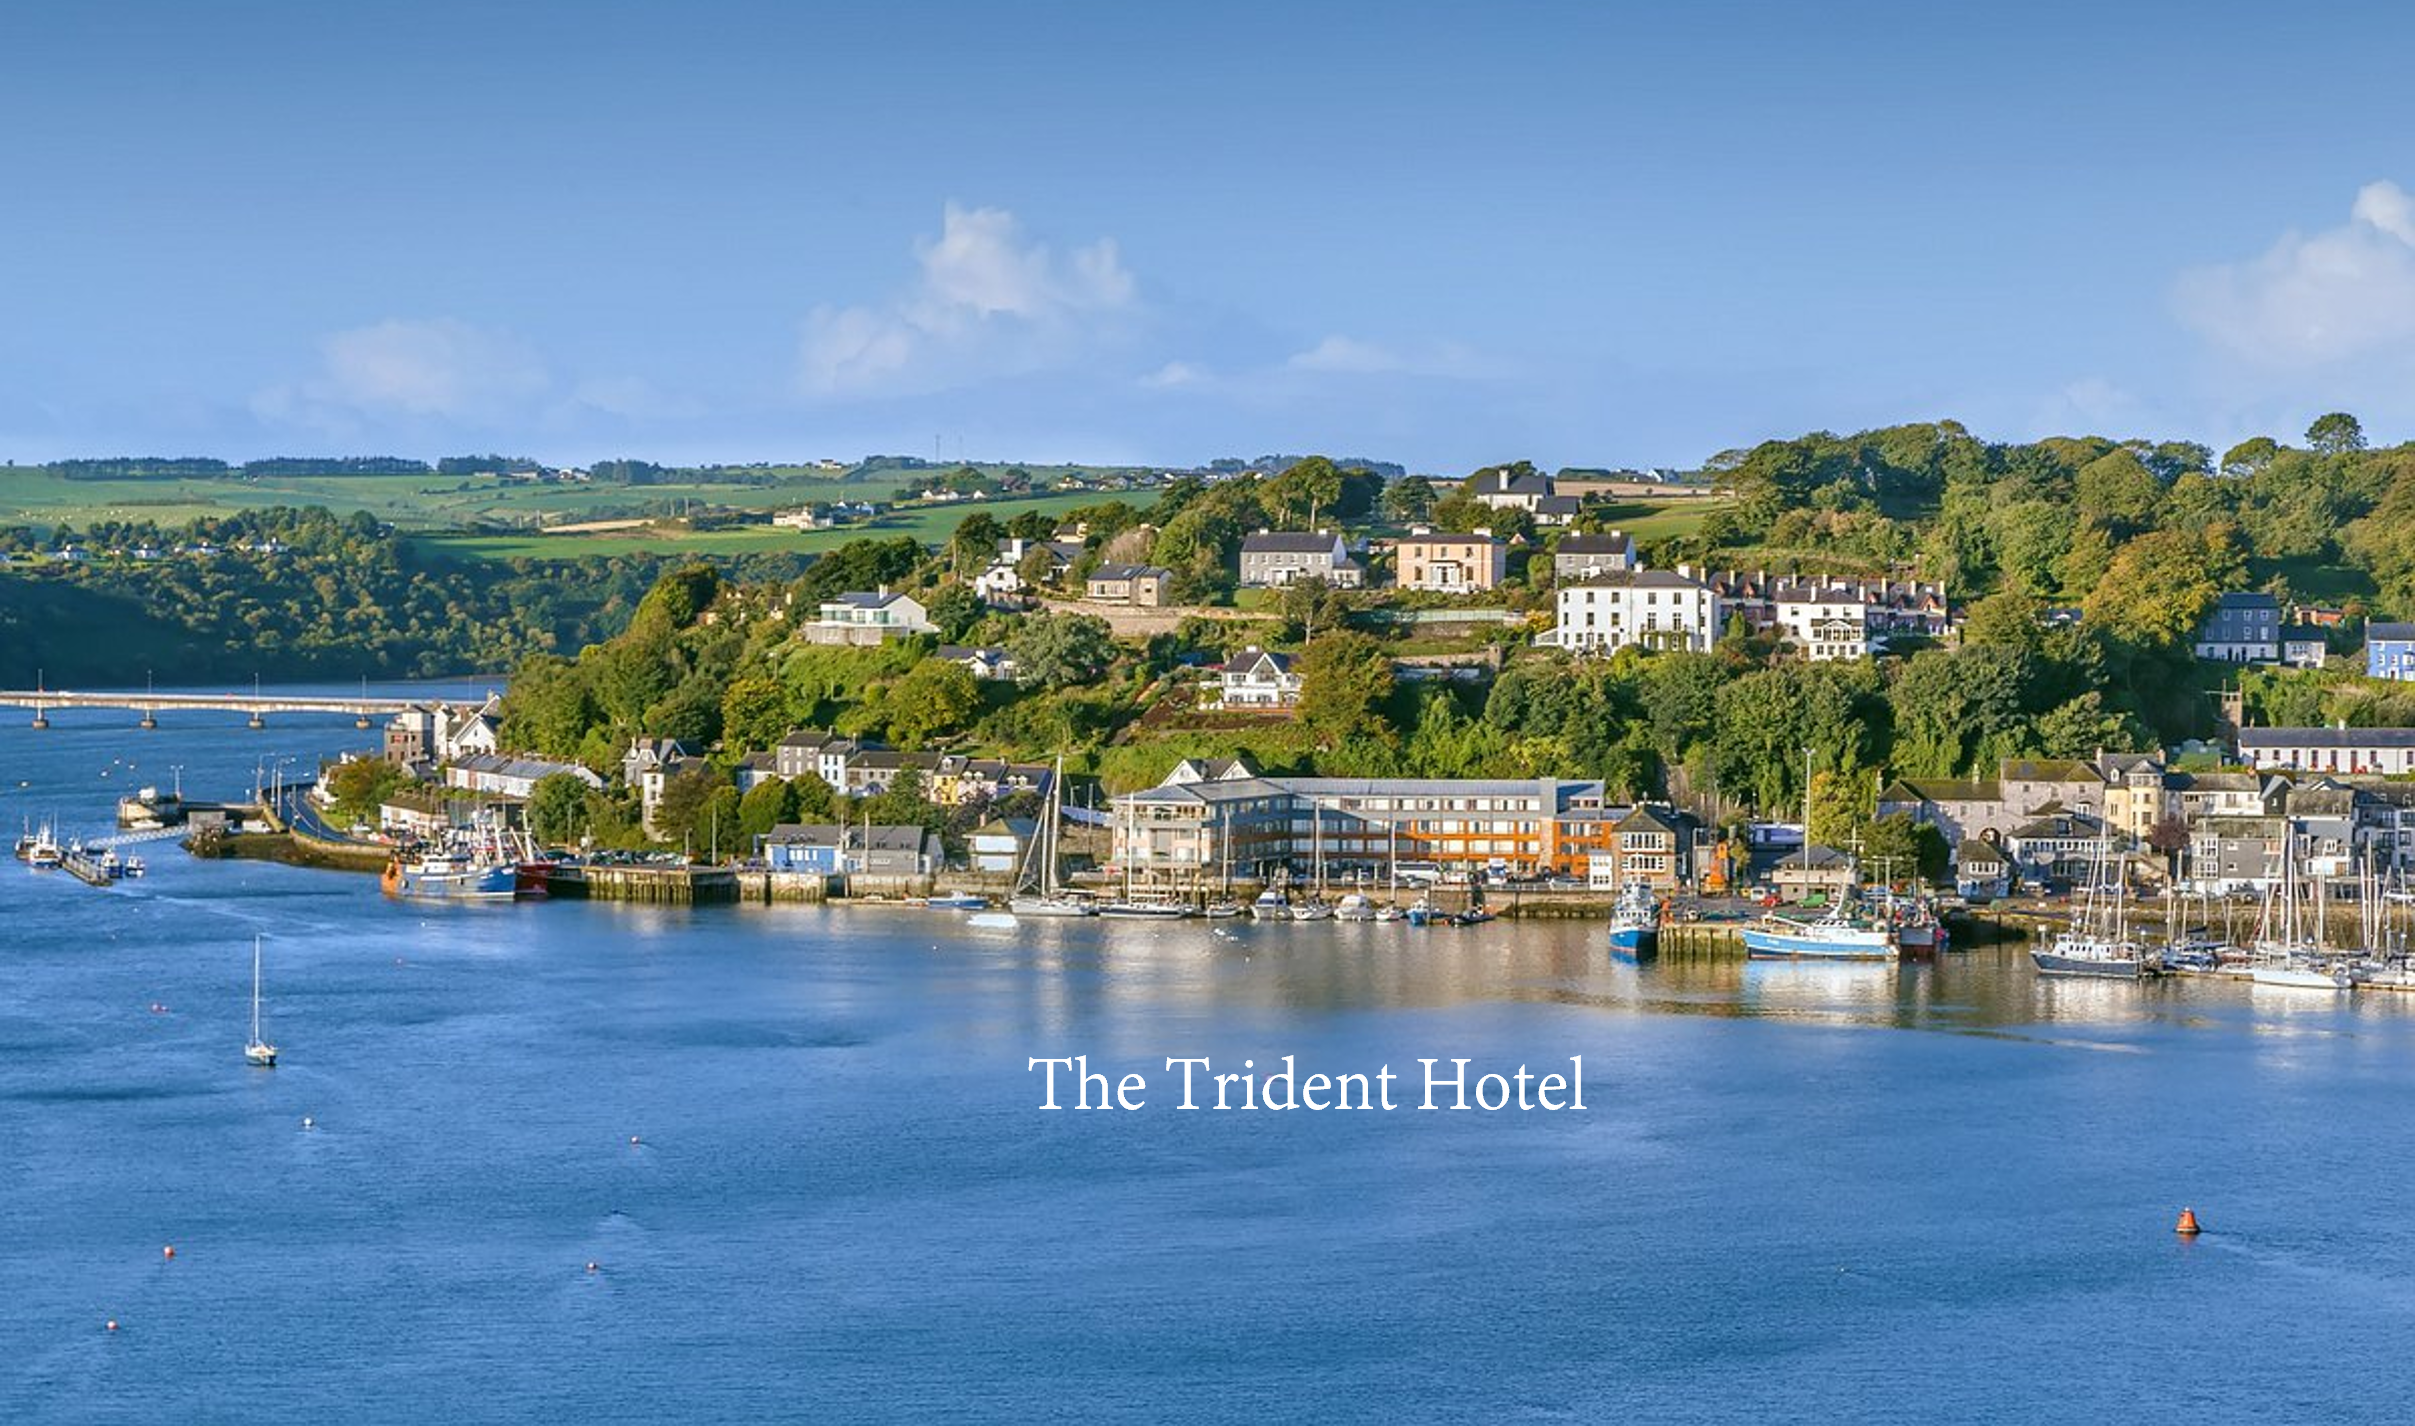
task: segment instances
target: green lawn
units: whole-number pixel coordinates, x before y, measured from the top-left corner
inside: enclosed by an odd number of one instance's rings
[[[1589,513],[1595,522],[1620,529],[1640,542],[1694,535],[1713,511],[1726,507],[1726,499],[1714,496],[1648,501],[1625,501],[1594,507]]]

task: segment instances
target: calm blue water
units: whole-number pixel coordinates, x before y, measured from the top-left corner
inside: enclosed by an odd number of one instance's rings
[[[649,911],[573,904],[442,909],[384,903],[369,878],[189,859],[152,847],[150,878],[108,893],[0,866],[0,1421],[730,1421],[2403,1420],[2415,1298],[2415,1232],[2399,1200],[2415,1159],[2415,996],[2312,1000],[2230,986],[2040,986],[2004,955],[1958,957],[1939,969],[1613,966],[1590,925],[1415,935],[1389,927],[1036,926],[1018,940],[902,909]],[[1333,1073],[1463,1055],[1498,1069],[1586,1060],[1583,1114],[1043,1112],[1026,1057],[1076,1053],[1166,1087],[1164,1056],[1279,1057]],[[42,734],[0,725],[0,824],[56,811],[97,832],[116,793],[180,764],[195,796],[246,788],[263,753],[304,759],[359,740],[349,725],[177,726],[147,736],[97,713]],[[267,935],[273,1073],[241,1064],[252,935]],[[2186,1202],[2212,1230],[2192,1245],[2168,1232]]]

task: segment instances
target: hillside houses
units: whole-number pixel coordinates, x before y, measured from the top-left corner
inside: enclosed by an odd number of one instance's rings
[[[811,643],[840,645],[870,645],[906,637],[937,632],[922,603],[908,595],[883,589],[871,592],[849,591],[821,603],[817,618],[802,629]]]
[[[1252,645],[1217,668],[1213,679],[1206,685],[1207,706],[1222,709],[1271,710],[1295,706],[1299,701],[1303,685],[1288,655],[1267,651]]]
[[[1262,530],[1244,537],[1240,547],[1238,581],[1245,588],[1278,588],[1318,579],[1333,587],[1351,589],[1365,586],[1365,568],[1352,557],[1342,536],[1329,532],[1282,532]]]

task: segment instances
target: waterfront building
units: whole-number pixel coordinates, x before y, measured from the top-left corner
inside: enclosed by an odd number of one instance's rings
[[[1633,539],[1622,531],[1612,530],[1604,533],[1572,533],[1562,536],[1552,548],[1554,578],[1561,583],[1589,581],[1607,575],[1627,573],[1642,567]]]
[[[1029,818],[1007,818],[988,821],[966,835],[968,869],[978,875],[1000,877],[1013,876],[1019,868],[1024,849],[1029,845],[1036,831],[1037,822]]]
[[[1316,579],[1337,588],[1354,589],[1364,585],[1364,568],[1351,558],[1342,536],[1328,532],[1278,532],[1262,530],[1244,537],[1239,556],[1239,584],[1245,588],[1280,587]]]
[[[1665,807],[1630,823],[1634,808],[1604,802],[1601,783],[1551,779],[1360,779],[1251,776],[1234,767],[1221,777],[1206,776],[1195,762],[1156,787],[1114,799],[1114,860],[1152,881],[1179,883],[1225,875],[1259,877],[1281,868],[1306,876],[1321,865],[1330,877],[1382,881],[1398,864],[1430,864],[1449,872],[1503,874],[1555,873],[1591,880],[1597,857],[1631,855],[1634,874],[1669,888],[1690,881],[1702,829],[1691,818]],[[1621,843],[1621,826],[1635,841]]]
[[[869,645],[937,631],[920,602],[905,594],[892,592],[884,588],[871,592],[849,591],[821,603],[817,619],[804,627],[808,640],[816,644]]]
[[[2101,754],[2095,767],[2104,784],[2103,816],[2121,845],[2142,845],[2155,825],[2179,814],[2178,794],[2160,757],[2153,754]]]
[[[2224,592],[2199,627],[2194,646],[2196,657],[2207,660],[2237,663],[2274,663],[2280,659],[2281,610],[2278,600],[2270,594],[2254,592]]]
[[[1399,588],[1429,592],[1456,593],[1484,592],[1496,588],[1507,575],[1507,545],[1486,530],[1464,533],[1438,532],[1420,527],[1395,544],[1396,576]]]
[[[2310,624],[2293,623],[2282,625],[2279,636],[2279,657],[2284,666],[2317,669],[2323,667],[2328,654],[2327,638],[2321,628]]]
[[[1215,680],[1208,686],[1210,706],[1228,709],[1275,709],[1295,706],[1299,701],[1303,685],[1290,656],[1250,646],[1217,669]]]
[[[1815,844],[1788,852],[1766,870],[1767,879],[1782,899],[1801,902],[1816,897],[1834,900],[1852,895],[1860,881],[1860,871],[1852,857],[1834,848]]]
[[[1089,600],[1144,607],[1160,607],[1165,601],[1166,589],[1172,578],[1171,570],[1155,566],[1135,564],[1101,564],[1087,576],[1085,592]]]
[[[2368,623],[2365,630],[2366,673],[2368,677],[2397,681],[2415,681],[2415,623]]]
[[[760,855],[772,870],[828,875],[916,878],[934,875],[943,863],[938,835],[916,825],[780,824],[760,840]]]
[[[2098,859],[2118,851],[2117,841],[2108,850],[2108,828],[2100,818],[2083,813],[2064,811],[2032,820],[2015,829],[2006,840],[2006,848],[2024,882],[2070,887],[2087,884]]]
[[[1954,854],[1954,879],[1956,894],[1975,902],[1991,901],[2008,895],[2011,887],[2011,862],[1994,843],[1975,837],[1962,842]]]
[[[1536,641],[1573,652],[1606,654],[1628,646],[1706,652],[1713,647],[1720,631],[1720,602],[1707,585],[1678,572],[1641,570],[1607,575],[1580,583],[1563,584],[1554,591],[1557,624]]]
[[[2397,774],[2415,773],[2415,728],[2247,728],[2238,733],[2238,749],[2241,760],[2258,769],[2285,769],[2303,772]]]
[[[648,773],[657,771],[673,761],[695,758],[700,751],[679,740],[667,738],[633,738],[630,747],[624,751],[621,761],[622,782],[631,787],[639,787]]]

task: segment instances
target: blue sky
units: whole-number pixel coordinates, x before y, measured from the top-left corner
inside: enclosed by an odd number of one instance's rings
[[[2378,440],[2415,436],[2415,144],[2401,77],[2415,12],[2367,5],[1510,4],[671,4],[273,3],[12,5],[0,26],[0,455],[523,452],[557,460],[849,457],[869,452],[1179,462],[1291,449],[1373,454],[1448,473],[1511,457],[1558,464],[1682,464],[1771,435],[1952,416],[1986,435],[2292,436],[2324,409],[2356,410]]]

